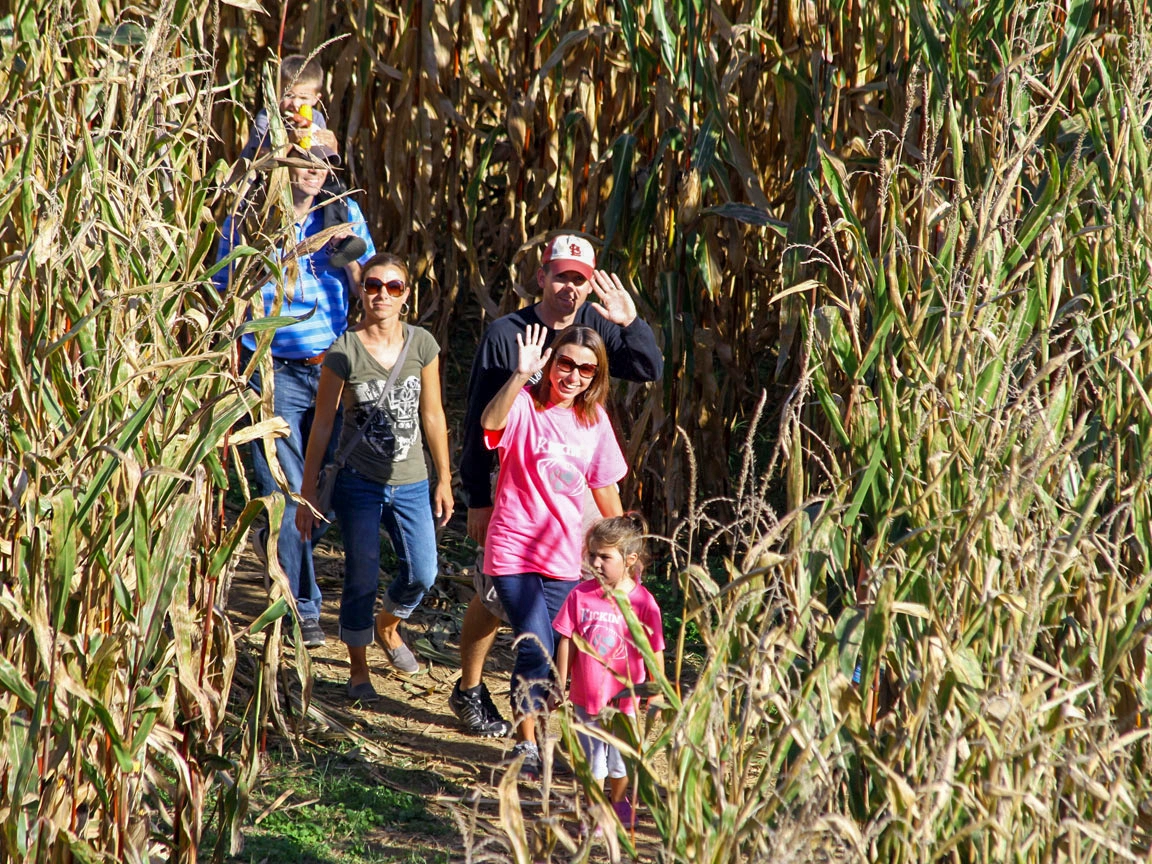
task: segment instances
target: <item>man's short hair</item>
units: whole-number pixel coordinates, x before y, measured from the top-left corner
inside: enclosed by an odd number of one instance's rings
[[[280,82],[282,90],[286,90],[295,85],[302,84],[314,87],[318,90],[322,89],[324,76],[324,71],[316,56],[309,57],[304,55],[288,55],[282,59],[280,67]]]

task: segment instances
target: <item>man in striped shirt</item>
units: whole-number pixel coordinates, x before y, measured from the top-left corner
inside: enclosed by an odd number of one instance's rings
[[[276,439],[276,456],[291,492],[300,492],[304,459],[323,359],[328,346],[346,329],[350,295],[358,289],[360,265],[376,253],[361,210],[353,200],[347,199],[350,220],[341,234],[314,251],[297,259],[297,275],[292,285],[270,280],[259,288],[265,316],[273,313],[278,297],[283,301],[277,314],[305,319],[275,331],[271,344],[274,412],[288,423],[290,436]],[[308,648],[324,644],[324,635],[319,623],[321,596],[315,576],[311,542],[302,539],[295,525],[296,502],[286,496],[276,553],[295,597],[303,642]],[[292,150],[289,167],[295,219],[295,240],[298,245],[323,230],[324,218],[316,202],[330,169],[331,150],[315,146],[310,151]],[[257,439],[251,448],[254,482],[258,494],[264,497],[280,489],[268,464],[263,442]],[[331,266],[329,259],[333,246],[350,233],[360,237],[367,245],[363,256],[342,269]],[[222,226],[217,261],[222,260],[243,240],[242,215],[228,216]],[[245,287],[232,284],[233,268],[229,265],[213,277],[220,290],[241,290]],[[257,345],[253,332],[241,336],[241,366],[246,366]],[[260,529],[255,538],[257,553],[266,552],[267,529]],[[249,384],[260,392],[260,373],[254,373]]]

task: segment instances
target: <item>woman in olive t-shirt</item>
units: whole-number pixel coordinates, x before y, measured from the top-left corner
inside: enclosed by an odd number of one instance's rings
[[[393,667],[410,674],[419,671],[419,664],[399,635],[398,625],[416,609],[437,575],[435,524],[446,525],[453,510],[446,421],[441,399],[437,342],[426,330],[401,322],[410,292],[408,269],[400,258],[384,252],[365,263],[360,291],[365,316],[328,348],[319,384],[314,421],[308,443],[301,494],[315,507],[317,480],[339,402],[344,401],[342,448],[364,427],[364,434],[350,453],[337,479],[332,503],[340,523],[345,555],[345,575],[340,614],[340,638],[348,647],[350,660],[349,697],[364,702],[375,698],[365,651],[375,637]],[[372,620],[379,580],[379,525],[385,523],[399,561],[398,572],[386,591],[382,611]],[[407,339],[410,343],[404,363],[379,412],[374,408]],[[297,523],[302,536],[309,537],[316,517],[310,508],[297,509]],[[437,476],[431,495],[420,433],[426,438]]]

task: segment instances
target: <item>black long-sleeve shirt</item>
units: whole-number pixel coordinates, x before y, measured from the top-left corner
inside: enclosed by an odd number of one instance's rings
[[[518,360],[517,334],[524,334],[531,323],[545,327],[547,344],[551,344],[558,332],[544,325],[536,312],[536,305],[510,313],[494,321],[482,338],[471,368],[468,391],[468,402],[464,425],[460,473],[466,505],[470,508],[491,507],[491,473],[495,454],[485,446],[480,419],[483,410],[517,368]],[[663,359],[650,326],[638,317],[627,327],[622,327],[606,319],[586,302],[577,311],[574,323],[593,327],[605,341],[611,376],[626,380],[644,382],[659,380],[663,372]]]

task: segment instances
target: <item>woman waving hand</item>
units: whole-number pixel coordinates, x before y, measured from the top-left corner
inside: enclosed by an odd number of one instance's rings
[[[544,350],[545,331],[533,324],[517,342],[519,353],[516,371],[483,411],[481,421],[487,446],[499,451],[501,468],[485,544],[485,573],[493,577],[496,590],[519,640],[512,682],[512,707],[517,722],[515,756],[524,756],[520,772],[533,777],[540,769],[534,717],[544,710],[551,687],[549,677],[556,638],[551,625],[565,599],[580,579],[584,496],[588,488],[603,516],[619,515],[622,511],[616,484],[628,470],[603,405],[608,391],[609,371],[604,341],[594,329],[573,324],[558,335],[551,349]],[[539,373],[539,381],[525,387]]]

